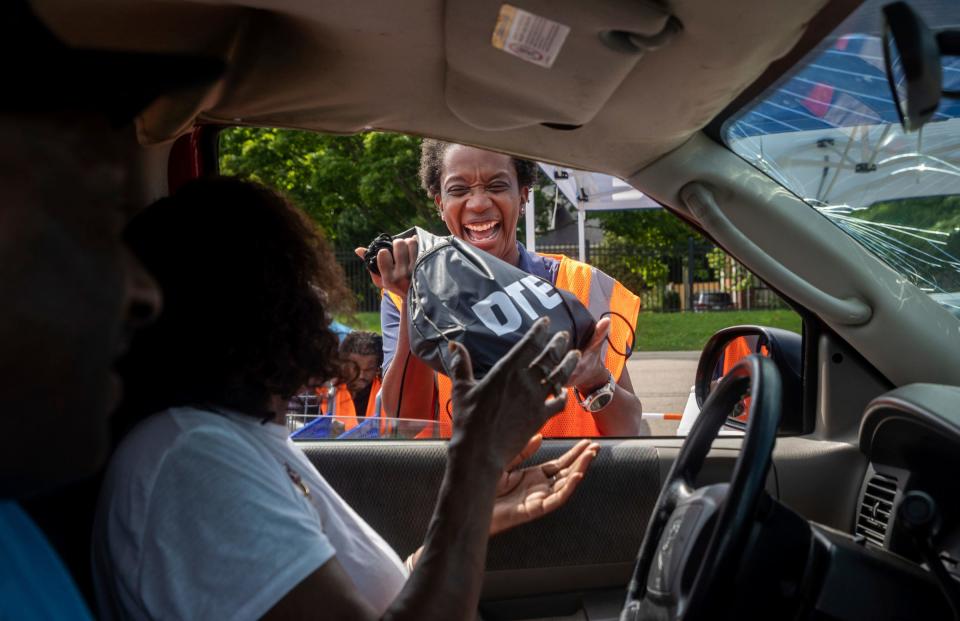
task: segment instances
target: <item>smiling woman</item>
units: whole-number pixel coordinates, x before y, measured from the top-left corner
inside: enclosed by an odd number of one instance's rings
[[[439,215],[451,233],[515,266],[519,259],[516,236],[516,227],[536,175],[536,164],[530,161],[465,146],[426,139],[422,145],[422,153],[420,174],[422,185],[437,207]]]
[[[473,246],[577,296],[597,322],[594,336],[583,349],[581,361],[567,385],[567,402],[563,412],[545,425],[541,432],[548,437],[648,436],[650,430],[642,419],[642,406],[634,391],[625,363],[640,304],[639,299],[615,280],[591,266],[564,257],[528,252],[516,239],[517,224],[537,170],[533,162],[463,145],[424,139],[420,172],[421,182],[450,233]],[[411,353],[405,300],[418,253],[416,238],[393,241],[393,255],[385,248],[376,256],[381,277],[375,280],[386,291],[380,311],[384,340],[384,382],[381,394],[385,415],[437,421],[440,436],[449,437],[454,415],[449,379],[435,372]],[[610,347],[608,342],[629,344],[627,350],[618,345]]]

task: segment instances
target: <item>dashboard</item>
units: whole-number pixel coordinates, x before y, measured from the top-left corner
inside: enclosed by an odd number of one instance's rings
[[[933,384],[912,384],[889,392],[871,402],[864,416],[859,436],[860,448],[870,461],[860,492],[854,527],[854,536],[869,547],[882,548],[915,562],[924,564],[934,553],[953,580],[960,581],[960,388]],[[900,508],[905,501],[918,503],[925,513],[919,523],[902,517],[907,507]]]

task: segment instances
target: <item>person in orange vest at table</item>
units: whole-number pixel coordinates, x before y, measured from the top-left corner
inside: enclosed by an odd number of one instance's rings
[[[541,432],[546,437],[649,436],[649,426],[642,418],[642,408],[626,368],[640,305],[638,297],[600,270],[563,256],[539,254],[528,251],[516,240],[517,224],[538,170],[534,162],[467,146],[427,139],[421,145],[420,181],[451,234],[472,245],[576,295],[597,321],[594,338],[584,347],[580,363],[568,382],[566,409],[545,424]],[[411,353],[408,337],[408,320],[404,302],[417,253],[417,239],[393,240],[393,254],[384,248],[376,257],[381,276],[370,275],[384,291],[380,312],[384,349],[382,400],[385,416],[438,421],[438,436],[450,437],[452,416],[449,378],[434,371]],[[360,258],[366,249],[358,248]]]
[[[352,375],[333,385],[324,385],[317,388],[317,394],[320,400],[322,414],[333,416],[344,425],[345,430],[351,429],[364,419],[380,416],[380,371],[383,354],[382,340],[380,335],[366,331],[353,331],[346,335],[339,346],[340,357],[344,363],[345,373]]]

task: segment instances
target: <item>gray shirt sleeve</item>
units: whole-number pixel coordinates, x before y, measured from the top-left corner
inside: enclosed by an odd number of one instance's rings
[[[389,295],[384,294],[382,298],[380,311],[381,315],[381,327],[383,342],[383,355],[382,371],[384,375],[389,367],[396,352],[400,323],[400,311],[394,303]]]

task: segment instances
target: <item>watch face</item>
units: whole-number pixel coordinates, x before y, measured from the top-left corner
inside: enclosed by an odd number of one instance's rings
[[[608,405],[612,399],[614,395],[607,393],[598,395],[591,405],[592,405],[591,411],[598,411],[602,409]]]

